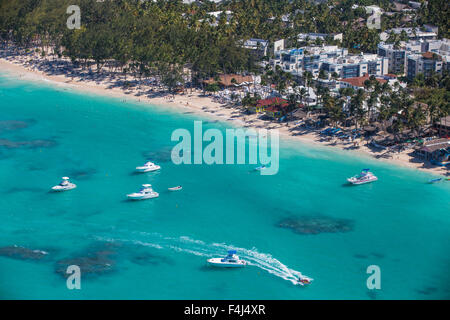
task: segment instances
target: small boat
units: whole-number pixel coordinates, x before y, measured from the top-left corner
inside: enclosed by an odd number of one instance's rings
[[[347,179],[347,181],[351,183],[351,184],[358,185],[372,182],[378,180],[378,178],[369,171],[371,169],[363,169],[361,173],[360,174],[353,177]]]
[[[265,167],[267,166],[263,165],[261,166],[260,166],[254,169],[257,171],[260,171],[267,168]]]
[[[434,183],[440,182],[444,179],[440,178],[435,178],[437,179],[433,179],[429,180],[429,183],[433,184]]]
[[[149,161],[145,163],[144,166],[136,167],[136,171],[139,172],[143,173],[148,172],[156,171],[160,169],[160,166],[155,164],[152,162]]]
[[[150,184],[144,184],[139,192],[130,194],[127,195],[128,198],[132,200],[142,200],[155,198],[159,197],[159,193],[155,192]]]
[[[219,267],[234,268],[239,267],[243,267],[248,264],[247,263],[246,261],[238,259],[240,257],[236,255],[236,251],[234,250],[229,250],[227,256],[223,258],[212,258],[207,260],[207,263],[212,266]]]
[[[177,191],[182,190],[182,186],[178,186],[174,187],[168,188],[169,191]]]
[[[71,190],[76,188],[77,186],[69,181],[69,177],[63,177],[61,183],[53,187],[52,186],[52,190],[58,192]]]

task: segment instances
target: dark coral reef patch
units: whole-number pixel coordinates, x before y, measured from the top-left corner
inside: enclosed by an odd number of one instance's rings
[[[69,276],[66,271],[70,265],[75,265],[79,267],[83,275],[88,276],[97,276],[111,272],[115,270],[116,261],[112,258],[116,253],[114,246],[109,244],[102,244],[101,247],[95,247],[89,248],[81,254],[71,257],[59,260],[55,263],[55,272],[65,277]]]
[[[10,258],[22,260],[40,260],[44,258],[48,255],[48,252],[42,250],[38,250],[30,249],[25,247],[14,245],[13,246],[9,246],[1,247],[0,250],[0,256],[8,257]]]
[[[296,233],[308,235],[314,234],[312,235],[323,233],[338,233],[349,232],[353,230],[354,224],[353,220],[336,218],[321,216],[317,217],[313,216],[301,216],[303,217],[287,218],[282,220],[277,223],[278,227],[290,229]]]

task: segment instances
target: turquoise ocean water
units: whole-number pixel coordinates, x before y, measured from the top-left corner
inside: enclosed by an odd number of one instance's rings
[[[125,103],[118,99],[87,95],[54,86],[21,81],[2,74],[0,84],[0,298],[6,299],[434,299],[450,298],[450,183],[427,184],[430,174],[394,166],[350,153],[285,141],[281,141],[279,174],[272,176],[262,176],[252,170],[255,165],[174,165],[170,160],[172,130],[179,128],[193,129],[193,120],[202,120],[197,116],[169,111],[161,107],[150,108],[138,103]],[[251,262],[251,266],[238,270],[215,270],[205,266],[206,258],[224,255],[227,249],[237,249],[240,256]],[[64,266],[75,261],[95,273],[82,274],[81,290],[67,290]],[[369,166],[380,180],[367,186],[348,187],[344,179]],[[158,199],[139,202],[125,202],[125,195],[138,190],[142,183],[151,183],[160,194]],[[56,195],[47,191],[65,175],[69,175],[78,186],[76,190]],[[381,290],[367,290],[368,265],[379,265],[381,272]],[[134,174],[133,169],[149,158],[163,166],[160,172],[141,175]],[[285,218],[308,224],[305,228],[316,234],[303,234],[278,226]],[[291,281],[297,271],[311,277],[315,280],[309,287],[294,286]],[[226,129],[230,125],[203,119],[207,128]],[[9,248],[15,245],[48,253],[42,256]],[[183,185],[182,192],[168,193],[167,187]],[[322,222],[334,232],[322,232],[315,224]]]

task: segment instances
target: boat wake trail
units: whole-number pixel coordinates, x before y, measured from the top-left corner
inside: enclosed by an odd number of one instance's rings
[[[134,240],[119,238],[96,237],[97,240],[112,242],[122,242],[131,243],[135,245],[150,247],[162,250],[169,250],[182,253],[190,254],[207,258],[222,256],[226,250],[236,250],[237,254],[250,265],[263,270],[275,276],[290,282],[295,285],[302,284],[297,280],[302,279],[309,281],[314,280],[304,275],[300,272],[289,268],[270,254],[259,252],[256,248],[248,249],[222,243],[213,243],[209,244],[199,240],[192,239],[186,236],[176,237],[166,237],[158,233],[135,232],[133,233],[145,239]]]
[[[230,245],[214,243],[213,246],[221,248],[228,250],[236,250],[238,255],[243,259],[248,261],[250,265],[254,266],[266,271],[271,274],[281,278],[290,282],[295,285],[299,284],[298,279],[306,279],[312,281],[313,279],[305,276],[300,272],[289,268],[271,255],[266,253],[260,253],[256,248],[248,249],[236,247]]]

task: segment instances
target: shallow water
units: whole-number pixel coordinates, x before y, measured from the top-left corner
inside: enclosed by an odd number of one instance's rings
[[[450,183],[426,184],[432,175],[376,161],[348,152],[281,141],[279,174],[264,177],[253,171],[254,165],[174,165],[170,160],[172,131],[178,128],[192,129],[197,116],[168,111],[161,107],[149,108],[137,103],[124,103],[116,99],[81,94],[63,88],[20,81],[3,75],[0,79],[0,148],[0,248],[14,245],[46,252],[45,256],[39,259],[23,250],[15,255],[0,253],[0,298],[13,299],[300,299],[441,299],[450,297],[449,275],[450,229]],[[242,270],[215,270],[204,266],[207,258],[224,254],[229,249],[237,249],[240,256],[252,264]],[[67,290],[64,274],[65,265],[73,262],[81,263],[88,272],[82,275],[82,290]],[[142,183],[151,183],[160,194],[158,199],[140,202],[125,202],[125,195],[137,190]],[[380,178],[376,183],[355,187],[346,186],[345,179],[368,166]],[[79,187],[71,192],[56,194],[47,192],[63,175],[69,175]],[[378,265],[381,270],[381,290],[369,291],[366,285],[368,265]],[[161,172],[139,175],[133,174],[133,168],[143,163],[148,156],[163,166]],[[309,287],[299,287],[291,283],[300,272],[315,279]],[[297,221],[312,234],[279,226],[286,219]],[[211,122],[204,127],[225,130],[229,125]],[[183,191],[171,193],[166,188],[182,184]]]

